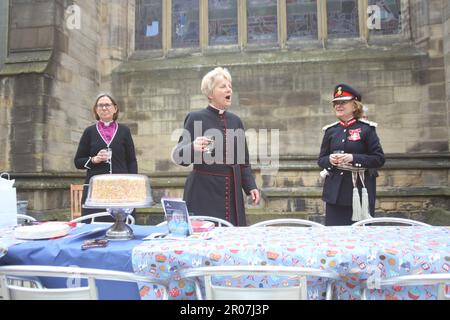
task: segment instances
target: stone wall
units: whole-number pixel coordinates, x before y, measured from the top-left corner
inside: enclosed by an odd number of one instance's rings
[[[52,53],[51,49],[55,42],[56,35],[54,31],[56,6],[53,1],[42,1],[32,6],[22,1],[10,1],[9,32],[9,42],[8,55],[0,74],[1,78],[0,97],[0,107],[7,125],[3,130],[1,147],[5,152],[5,157],[2,162],[2,167],[7,171],[38,172],[43,171],[45,148],[46,112],[51,99],[48,94],[51,87],[51,78],[42,72],[49,66]]]
[[[99,0],[100,5],[99,34],[100,35],[98,52],[100,61],[99,67],[101,83],[101,89],[105,91],[112,91],[111,86],[111,78],[112,70],[128,59],[128,56],[132,54],[132,49],[134,46],[134,20],[135,0]]]
[[[47,136],[46,157],[44,167],[44,172],[66,172],[75,171],[73,159],[79,140],[84,129],[93,122],[92,106],[100,87],[99,64],[99,46],[100,36],[99,31],[100,25],[98,17],[100,13],[100,5],[95,1],[72,1],[80,7],[81,20],[80,29],[71,29],[67,27],[66,20],[60,17],[61,21],[56,28],[61,35],[60,41],[55,44],[55,50],[53,59],[51,96],[54,102],[48,106],[47,119]],[[70,3],[64,2],[59,4],[59,9],[63,12]]]
[[[39,187],[26,177],[57,172],[62,173],[74,171],[73,159],[81,134],[85,127],[93,121],[91,107],[99,88],[97,44],[99,40],[98,27],[99,4],[94,1],[42,1],[36,2],[11,0],[9,32],[10,42],[8,56],[0,72],[0,121],[2,125],[0,131],[0,154],[6,156],[0,158],[0,169],[19,175],[19,200],[29,200],[29,209],[33,211],[49,211],[69,207],[67,185],[47,188]],[[81,29],[68,29],[64,15],[66,8],[77,2],[81,9]],[[20,179],[31,182],[21,186]],[[39,185],[46,185],[45,181]]]
[[[385,153],[436,152],[448,152],[448,130],[443,68],[424,71],[423,66],[430,62],[426,54],[408,45],[391,48],[358,48],[344,52],[332,51],[258,53],[248,54],[237,53],[228,55],[180,58],[163,61],[135,61],[122,64],[113,74],[113,89],[126,111],[122,119],[134,129],[141,170],[147,172],[170,170],[181,170],[170,162],[170,152],[178,136],[171,137],[175,130],[182,127],[184,117],[189,111],[205,107],[207,102],[200,92],[200,82],[203,75],[217,65],[227,66],[233,77],[233,104],[230,110],[242,117],[247,130],[280,130],[280,155],[317,155],[323,134],[321,127],[336,120],[330,104],[333,86],[339,82],[350,83],[362,92],[364,103],[370,108],[370,120],[379,122],[378,131]]]

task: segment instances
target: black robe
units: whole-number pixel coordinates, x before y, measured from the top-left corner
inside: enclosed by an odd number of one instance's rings
[[[82,204],[84,204],[87,196],[89,180],[92,176],[100,174],[108,174],[110,171],[110,164],[103,162],[96,164],[92,163],[91,159],[98,154],[99,151],[108,147],[108,145],[99,133],[95,124],[85,129],[81,137],[74,160],[75,167],[78,169],[87,169],[82,199]],[[109,145],[112,150],[112,173],[132,174],[136,174],[138,170],[134,144],[129,128],[123,125],[118,123],[117,130]],[[102,209],[88,209],[82,208],[82,215],[86,215],[91,213],[103,211]],[[100,218],[95,220],[101,221]]]
[[[175,163],[185,166],[193,165],[193,169],[186,181],[183,198],[186,202],[189,212],[194,215],[201,215],[212,216],[224,219],[238,226],[246,226],[244,197],[242,191],[249,195],[250,191],[257,188],[251,169],[243,124],[238,116],[230,112],[226,111],[222,114],[216,109],[209,106],[202,110],[189,113],[185,119],[184,124],[185,131],[171,155]],[[212,134],[215,138],[215,150],[210,154],[194,151],[192,142],[199,136],[205,136]]]

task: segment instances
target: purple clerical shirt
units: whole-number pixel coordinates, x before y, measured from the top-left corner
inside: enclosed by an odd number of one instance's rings
[[[97,128],[102,137],[107,144],[109,144],[113,138],[115,134],[117,128],[117,124],[115,121],[111,122],[110,122],[108,126],[103,122],[102,121],[98,121],[97,124]]]

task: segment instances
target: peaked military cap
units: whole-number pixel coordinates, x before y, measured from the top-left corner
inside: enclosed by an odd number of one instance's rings
[[[334,90],[333,99],[332,101],[339,101],[352,100],[354,99],[358,101],[361,101],[361,94],[350,86],[345,84],[337,84]]]

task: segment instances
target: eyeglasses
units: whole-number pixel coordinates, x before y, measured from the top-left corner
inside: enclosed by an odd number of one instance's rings
[[[349,102],[351,100],[343,100],[339,101],[335,101],[333,102],[333,106],[336,106],[343,105]]]
[[[110,108],[114,106],[113,104],[98,104],[97,107],[98,109],[107,108],[109,109]]]

